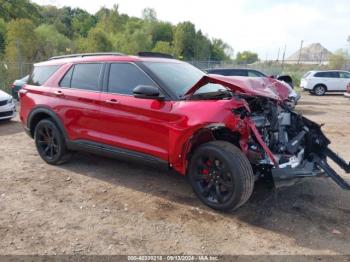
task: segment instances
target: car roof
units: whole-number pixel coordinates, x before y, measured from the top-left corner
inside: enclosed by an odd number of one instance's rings
[[[248,68],[211,68],[206,70],[209,70],[207,71],[214,70],[253,70],[257,71],[259,70]]]
[[[174,59],[154,57],[142,57],[138,56],[120,55],[111,55],[108,54],[104,55],[98,55],[80,56],[68,57],[70,56],[64,57],[64,56],[60,58],[60,57],[52,59],[42,62],[36,63],[35,66],[54,65],[60,65],[70,63],[80,63],[103,62],[159,62],[166,63],[164,62],[173,63],[183,63],[182,61]]]
[[[348,72],[349,74],[349,71],[343,70],[311,70],[313,71],[308,71],[311,72],[315,73],[322,72]]]

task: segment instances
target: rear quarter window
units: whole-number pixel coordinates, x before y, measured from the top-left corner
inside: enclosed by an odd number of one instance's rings
[[[60,66],[61,65],[53,65],[49,66],[35,66],[32,72],[29,77],[28,82],[29,85],[41,86],[57,71]]]

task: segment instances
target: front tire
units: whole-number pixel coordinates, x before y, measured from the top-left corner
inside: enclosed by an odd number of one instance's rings
[[[236,209],[248,201],[253,191],[254,183],[254,177],[251,165],[245,155],[239,149],[229,142],[223,141],[212,141],[199,146],[195,151],[189,163],[188,176],[193,189],[196,194],[203,203],[211,208],[223,211],[230,211]]]
[[[49,119],[44,119],[39,122],[36,126],[34,136],[35,144],[38,152],[40,156],[43,160],[49,164],[54,165],[62,164],[68,160],[71,154],[67,150],[63,135],[59,129],[53,121]]]

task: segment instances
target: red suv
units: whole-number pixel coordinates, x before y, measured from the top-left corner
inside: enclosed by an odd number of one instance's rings
[[[132,157],[156,163],[164,163],[182,175],[187,175],[194,191],[205,204],[215,209],[224,210],[236,209],[248,200],[252,193],[255,179],[266,176],[272,176],[276,186],[294,183],[302,178],[324,175],[331,177],[337,184],[346,189],[350,187],[327,163],[326,158],[331,158],[346,171],[350,172],[350,166],[327,147],[330,142],[320,130],[320,126],[296,113],[289,106],[288,91],[272,86],[267,87],[256,81],[242,77],[209,76],[200,70],[186,63],[158,54],[143,53],[138,56],[130,56],[113,54],[83,54],[52,58],[48,61],[36,64],[26,86],[20,90],[20,117],[27,132],[34,139],[38,151],[43,160],[50,164],[60,164],[67,160],[71,151],[85,150],[106,155]]]

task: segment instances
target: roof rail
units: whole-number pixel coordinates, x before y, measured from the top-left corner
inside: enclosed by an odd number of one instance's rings
[[[123,53],[113,52],[100,52],[96,53],[89,53],[73,54],[57,56],[52,57],[47,60],[53,60],[67,58],[81,57],[96,56],[104,56],[108,55],[115,56],[120,56],[124,55]]]
[[[138,56],[143,57],[154,57],[163,58],[174,59],[174,57],[172,55],[158,52],[138,52]]]

